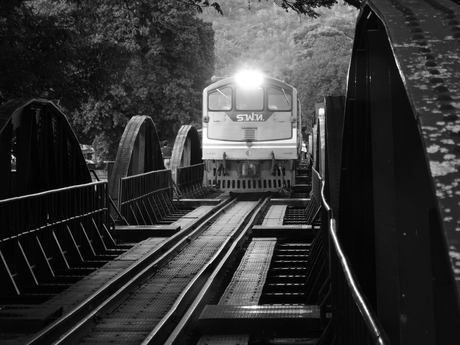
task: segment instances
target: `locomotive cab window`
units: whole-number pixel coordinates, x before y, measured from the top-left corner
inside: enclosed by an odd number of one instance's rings
[[[208,100],[209,110],[217,111],[220,110],[231,110],[232,106],[232,90],[229,86],[221,89],[216,89],[210,92],[208,96]]]
[[[242,88],[238,87],[236,90],[236,110],[263,110],[264,102],[264,92],[261,87],[253,88]]]
[[[289,110],[292,108],[292,94],[285,90],[284,89],[270,88],[268,91],[268,109],[271,110],[280,110],[284,111]]]

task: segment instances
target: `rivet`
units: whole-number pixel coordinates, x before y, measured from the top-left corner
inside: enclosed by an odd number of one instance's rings
[[[437,92],[448,92],[448,88],[444,86],[438,86],[433,89]]]
[[[425,35],[417,34],[413,36],[412,39],[413,40],[417,40],[426,38],[423,36]]]
[[[430,81],[430,83],[434,84],[439,83],[443,83],[443,79],[439,78],[432,78]]]
[[[454,114],[446,114],[448,115],[443,115],[443,118],[447,121],[451,122],[451,121],[453,122],[458,120],[458,116]]]
[[[440,95],[439,97],[438,95],[438,100],[441,101],[448,101],[452,100],[452,97],[449,95]]]
[[[450,104],[442,104],[439,108],[440,110],[445,111],[454,110],[455,108],[452,104],[448,103]],[[458,118],[458,116],[454,114],[451,114],[446,116],[455,116],[455,118]]]

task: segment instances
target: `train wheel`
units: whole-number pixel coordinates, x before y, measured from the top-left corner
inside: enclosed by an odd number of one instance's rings
[[[197,129],[190,125],[183,125],[180,129],[177,135],[173,148],[171,159],[170,167],[172,172],[173,179],[176,183],[176,174],[177,168],[189,166],[202,163],[202,158],[200,140]]]
[[[109,194],[117,205],[119,183],[120,179],[124,177],[136,175],[151,171],[161,170],[165,169],[161,153],[160,143],[157,131],[152,119],[148,116],[135,116],[130,119],[121,138],[116,158],[109,182]]]

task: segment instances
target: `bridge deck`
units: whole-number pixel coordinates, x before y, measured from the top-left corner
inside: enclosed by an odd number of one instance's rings
[[[16,344],[25,342],[29,335],[23,334],[24,330],[33,333],[44,327],[52,318],[70,313],[79,305],[85,302],[85,300],[93,296],[95,292],[119,278],[135,266],[146,266],[148,260],[158,249],[160,245],[166,241],[167,236],[159,237],[157,232],[157,237],[150,237],[136,244],[126,252],[106,264],[79,281],[58,295],[39,305],[26,305],[10,306],[4,310],[0,315],[0,324],[2,328],[9,327],[17,327],[18,334],[10,334],[11,342],[6,339],[1,339],[2,344]],[[190,226],[203,215],[210,211],[214,206],[200,206],[189,213],[187,216],[168,226],[171,229],[184,229]],[[136,225],[132,227],[120,227],[126,231],[131,231],[137,234]],[[153,226],[141,226],[141,228],[150,228],[150,232],[159,231]],[[161,232],[165,233],[164,228]]]
[[[249,343],[250,334],[254,334],[255,328],[265,332],[269,329],[274,333],[270,335],[291,337],[307,335],[311,329],[320,329],[320,318],[319,307],[302,305],[285,305],[281,306],[265,305],[259,305],[266,280],[273,259],[277,237],[262,237],[264,238],[254,237],[248,247],[230,283],[227,287],[218,304],[206,306],[199,319],[198,326],[203,335],[197,345],[211,344],[220,345],[235,344],[244,345]],[[258,226],[261,234],[267,229],[276,228],[278,233],[285,228],[292,228],[292,226],[282,227],[287,205],[272,205],[265,216],[262,226]],[[296,328],[303,331],[296,334],[291,331]],[[296,321],[299,325],[298,327],[292,326]],[[306,226],[301,231],[307,231]],[[288,322],[290,327],[285,327]]]
[[[183,250],[163,267],[158,270],[153,277],[127,298],[125,302],[107,316],[84,338],[83,342],[100,344],[105,342],[113,344],[135,344],[138,340],[142,341],[168,313],[180,295],[188,289],[188,285],[205,265],[213,256],[225,240],[229,237],[244,215],[255,202],[241,202],[229,210]]]

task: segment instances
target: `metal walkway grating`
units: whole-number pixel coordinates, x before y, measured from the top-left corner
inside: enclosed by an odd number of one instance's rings
[[[257,305],[260,298],[276,243],[276,238],[269,238],[265,239],[255,239],[250,243],[242,260],[231,281],[220,300],[219,304],[234,305]]]
[[[267,212],[267,213],[263,221],[262,225],[267,226],[282,225],[287,206],[285,205],[272,205]]]

